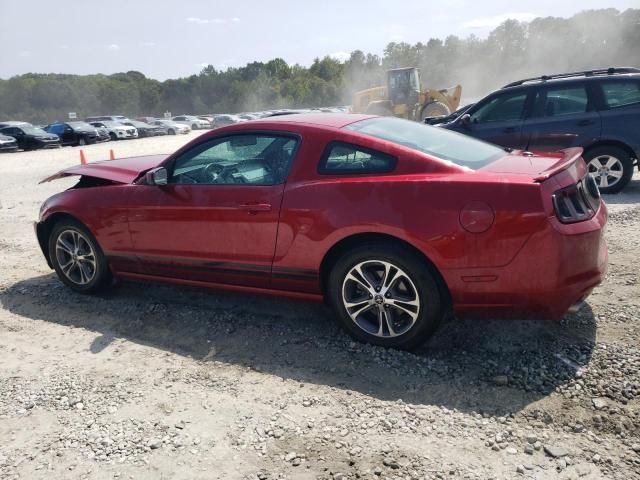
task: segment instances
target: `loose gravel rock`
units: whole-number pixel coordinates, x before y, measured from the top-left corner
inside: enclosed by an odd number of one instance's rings
[[[640,475],[640,290],[638,283],[640,239],[640,179],[636,178],[623,194],[608,198],[610,262],[609,278],[588,298],[587,305],[561,322],[449,321],[427,345],[412,353],[389,350],[353,342],[334,326],[324,306],[276,299],[124,282],[105,295],[90,297],[73,294],[56,280],[39,253],[30,224],[45,197],[73,183],[67,180],[36,186],[39,179],[76,162],[77,148],[2,155],[3,174],[0,178],[0,425],[0,479],[171,478],[208,479],[513,479],[639,479]],[[110,147],[119,155],[171,152],[194,136],[143,140],[85,147],[90,160],[106,158]]]

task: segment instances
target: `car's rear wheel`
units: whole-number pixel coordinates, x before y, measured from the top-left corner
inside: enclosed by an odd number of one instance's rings
[[[106,259],[101,249],[92,234],[82,224],[69,219],[60,221],[53,226],[48,243],[49,257],[56,272],[61,281],[74,290],[81,293],[95,293],[108,284],[111,277]]]
[[[618,147],[612,146],[603,146],[591,149],[584,154],[584,159],[588,166],[588,171],[595,179],[601,192],[607,194],[619,193],[629,182],[633,174],[633,162],[628,152]]]
[[[329,275],[327,287],[328,298],[339,322],[351,336],[358,340],[382,346],[406,349],[412,349],[424,342],[436,329],[444,314],[444,302],[435,276],[430,267],[422,257],[402,246],[381,243],[372,244],[351,250],[342,256],[333,267]]]

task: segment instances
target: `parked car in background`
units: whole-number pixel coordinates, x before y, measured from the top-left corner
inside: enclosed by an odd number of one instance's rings
[[[216,128],[228,125],[236,124],[237,123],[242,122],[242,119],[236,115],[221,114],[219,115],[215,115],[213,119],[213,127]]]
[[[57,148],[61,146],[60,139],[57,135],[35,127],[22,125],[20,126],[9,126],[0,128],[0,134],[12,137],[15,139],[19,148],[26,151],[47,148]]]
[[[152,125],[158,126],[164,130],[168,135],[185,134],[189,133],[191,130],[189,126],[184,124],[177,123],[172,120],[164,119],[157,119],[153,121]]]
[[[96,121],[90,122],[90,125],[97,127],[102,127],[107,129],[112,140],[122,140],[136,138],[138,137],[138,133],[135,127],[125,125],[120,122],[108,120],[101,121]]]
[[[198,115],[197,118],[204,120],[208,122],[210,126],[213,124],[213,115]]]
[[[146,116],[141,116],[139,117],[135,117],[135,119],[134,120],[142,122],[149,124],[153,124],[153,122],[157,119],[156,117]]]
[[[0,124],[0,128],[4,127],[13,126],[34,126],[30,123],[21,121],[1,121]]]
[[[6,135],[0,134],[0,152],[13,152],[18,150],[18,144],[15,138]]]
[[[62,145],[81,146],[88,144],[93,144],[97,142],[98,134],[95,128],[86,122],[78,121],[71,121],[69,122],[59,122],[48,125],[45,130],[50,133],[58,135]]]
[[[131,120],[127,117],[120,115],[108,115],[106,116],[94,116],[88,117],[84,120],[88,123],[90,123],[96,121],[109,121],[122,122]]]
[[[130,120],[122,123],[127,126],[135,127],[138,133],[138,137],[150,137],[160,135],[165,135],[166,133],[163,129],[158,126],[135,120]]]
[[[188,125],[192,130],[201,129],[206,129],[211,128],[211,124],[209,121],[199,118],[195,116],[187,115],[182,115],[178,116],[174,116],[172,120],[177,123]]]
[[[45,180],[79,174],[81,188],[71,188],[46,200],[35,230],[45,258],[63,283],[79,293],[93,293],[111,285],[111,275],[123,278],[168,281],[181,285],[208,286],[327,301],[340,324],[356,339],[387,347],[414,348],[427,339],[447,315],[561,319],[568,310],[575,307],[603,280],[607,266],[607,247],[604,232],[608,212],[577,148],[542,155],[514,152],[443,129],[401,119],[350,114],[319,113],[265,118],[205,133],[171,155],[151,155],[71,167]]]
[[[552,151],[578,146],[584,149],[584,158],[602,193],[618,193],[629,183],[640,155],[640,68],[611,68],[605,69],[545,76],[521,80],[509,84],[479,101],[462,115],[442,127],[510,148],[534,151]]]
[[[107,128],[105,127],[94,127],[97,133],[97,142],[101,143],[104,142],[111,141],[111,137]]]

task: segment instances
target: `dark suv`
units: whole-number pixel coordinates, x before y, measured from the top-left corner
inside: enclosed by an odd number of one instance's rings
[[[552,151],[575,146],[583,147],[585,160],[602,193],[617,193],[625,187],[632,177],[634,165],[638,166],[640,149],[640,68],[610,68],[606,69],[538,77],[514,82],[489,95],[472,106],[462,115],[450,122],[440,123],[441,127],[456,131],[500,145],[518,149]]]

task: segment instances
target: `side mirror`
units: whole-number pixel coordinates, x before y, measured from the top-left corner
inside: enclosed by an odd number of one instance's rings
[[[158,167],[149,171],[145,175],[145,183],[148,185],[167,185],[168,181],[168,173],[165,167]]]
[[[468,114],[463,114],[460,118],[459,123],[460,121],[460,124],[466,127],[469,127],[471,124],[471,116]]]
[[[461,116],[459,121],[457,122],[464,127],[469,128],[471,125],[471,115],[470,115],[467,113],[465,113],[465,114]]]

